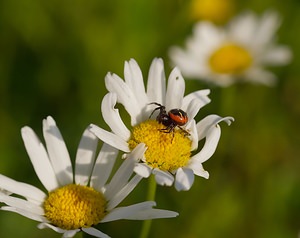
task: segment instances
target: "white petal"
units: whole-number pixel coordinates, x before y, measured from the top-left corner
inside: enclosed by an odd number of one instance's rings
[[[111,237],[102,232],[92,227],[88,227],[90,228],[81,228],[82,231],[86,233],[95,237],[104,238],[109,238]]]
[[[63,138],[55,122],[52,117],[48,116],[47,119],[43,120],[43,132],[48,152],[53,169],[55,172],[57,179],[61,185],[65,185],[73,182],[73,173],[72,166],[69,154]]]
[[[117,156],[118,154],[118,150],[113,147],[109,145],[104,143],[100,151],[95,163],[91,178],[90,185],[95,189],[99,191],[101,191],[102,188],[106,183],[110,175]]]
[[[124,76],[126,84],[130,87],[132,91],[136,96],[137,99],[140,106],[140,108],[144,108],[145,106],[148,102],[144,84],[143,77],[140,67],[134,59],[130,59],[130,61],[129,62],[125,62],[124,72]]]
[[[127,183],[133,172],[134,167],[136,162],[141,158],[142,158],[146,149],[145,145],[142,143],[135,147],[135,148],[132,152],[127,155],[127,157],[116,172],[108,185],[104,195],[109,200],[113,198]]]
[[[81,230],[80,229],[70,230],[61,229],[61,228],[55,226],[48,223],[41,223],[36,226],[40,229],[50,228],[51,229],[58,233],[62,233],[64,234],[63,237],[72,237],[77,233]]]
[[[197,149],[198,147],[198,134],[195,120],[193,120],[189,122],[188,123],[186,127],[186,129],[190,134],[189,138],[190,138],[192,142],[191,147],[191,151],[193,151]]]
[[[166,81],[164,69],[164,65],[163,60],[159,58],[155,58],[152,62],[149,72],[148,76],[147,87],[147,95],[150,103],[151,102],[157,102],[163,105],[165,105],[166,84]]]
[[[112,75],[108,73],[105,78],[106,88],[111,92],[113,92],[117,94],[117,101],[121,103],[125,108],[131,117],[131,125],[135,125],[138,123],[141,116],[141,112],[142,108],[140,108],[137,97],[134,94],[128,85],[118,76],[114,74]]]
[[[7,194],[0,193],[0,202],[2,202],[9,206],[14,207],[17,209],[25,211],[38,215],[43,215],[44,213],[44,209],[40,206],[34,203],[30,202],[26,200],[11,196],[5,195]]]
[[[140,175],[135,175],[130,181],[130,182],[126,184],[126,185],[122,187],[120,191],[108,202],[107,209],[109,211],[116,207],[117,206],[128,196],[141,180],[144,177],[138,176]]]
[[[151,209],[152,207],[156,205],[156,203],[152,201],[148,201],[144,202],[128,206],[124,207],[120,207],[116,208],[110,212],[102,219],[100,223],[108,222],[116,220],[127,219],[127,217],[129,217],[140,211]]]
[[[185,167],[192,169],[195,175],[200,176],[207,179],[209,178],[209,173],[206,171],[204,169],[202,165],[199,161],[192,157],[189,161],[188,165]]]
[[[0,188],[8,191],[12,193],[17,194],[24,197],[29,201],[34,203],[39,204],[43,203],[44,199],[45,199],[46,195],[44,192],[37,188],[31,185],[24,183],[16,181],[5,176],[0,174]]]
[[[185,83],[183,78],[178,68],[174,68],[170,74],[168,81],[167,91],[166,94],[166,107],[167,111],[171,109],[177,108],[181,108],[184,94],[185,88]]]
[[[166,218],[170,218],[177,217],[179,214],[176,212],[167,210],[157,209],[147,209],[149,210],[145,210],[139,211],[132,215],[127,217],[126,219],[129,220],[146,220],[155,219]]]
[[[4,211],[8,211],[16,213],[20,215],[39,222],[47,222],[47,219],[42,215],[38,215],[29,211],[20,209],[20,208],[13,207],[7,206],[2,206],[0,209]]]
[[[265,69],[260,68],[257,67],[253,68],[252,68],[247,71],[246,80],[250,81],[254,83],[259,83],[264,84],[268,86],[274,86],[277,78],[275,74],[265,70]]]
[[[87,185],[89,180],[94,163],[96,150],[97,148],[98,142],[98,138],[91,132],[87,129],[86,129],[83,134],[77,151],[75,163],[75,183],[78,184],[83,185]]]
[[[198,110],[200,110],[200,109],[211,101],[209,97],[207,96],[210,92],[210,90],[208,89],[204,90],[199,90],[189,94],[184,97],[183,100],[182,109],[186,111],[187,111],[190,103],[195,99],[197,99],[200,105]]]
[[[158,169],[153,169],[152,173],[155,175],[155,179],[158,184],[164,186],[164,185],[169,186],[173,185],[174,179],[173,175],[168,172],[163,171]]]
[[[176,172],[175,183],[175,187],[177,191],[186,191],[190,189],[194,181],[194,175],[193,170],[192,170],[188,168],[179,168]]]
[[[43,145],[40,141],[37,136],[31,128],[26,126],[21,129],[21,132],[22,138],[24,142],[25,147],[35,171],[39,179],[47,190],[51,191],[55,189],[59,186],[56,177],[44,146]]]
[[[151,174],[152,170],[153,169],[144,163],[138,163],[135,165],[134,172],[141,176],[145,178],[148,178]]]
[[[114,108],[116,104],[117,100],[117,95],[114,93],[108,93],[103,98],[101,107],[102,115],[104,119],[107,124],[111,128],[112,132],[123,139],[123,140],[128,141],[130,137],[130,132],[125,125],[122,120],[119,113],[119,110]]]
[[[197,123],[197,127],[199,140],[203,139],[206,136],[209,129],[222,121],[224,121],[229,125],[232,123],[230,122],[235,120],[231,117],[225,117],[223,118],[217,115],[210,115],[206,117],[199,122]]]
[[[128,143],[120,137],[97,126],[93,124],[91,124],[89,128],[89,130],[95,134],[99,139],[115,148],[125,152],[130,152],[130,150],[128,146]]]
[[[287,64],[288,63],[291,61],[292,57],[292,53],[288,46],[277,46],[270,49],[266,50],[262,56],[262,63],[265,64],[274,66]]]

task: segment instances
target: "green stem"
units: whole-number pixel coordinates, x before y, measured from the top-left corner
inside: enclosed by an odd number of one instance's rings
[[[157,186],[154,175],[151,175],[149,179],[149,182],[147,196],[147,201],[153,201],[155,200],[156,188]],[[142,225],[142,227],[139,238],[147,238],[150,232],[150,231],[152,220],[145,220]]]

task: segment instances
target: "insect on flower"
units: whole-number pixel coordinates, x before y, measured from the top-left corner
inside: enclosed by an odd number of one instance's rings
[[[191,135],[187,131],[180,127],[184,125],[188,122],[188,118],[187,113],[180,109],[172,109],[167,113],[165,106],[155,102],[153,102],[148,105],[153,104],[159,106],[155,108],[150,115],[149,118],[152,116],[155,111],[159,110],[159,113],[155,120],[167,127],[163,129],[160,130],[163,132],[168,133],[173,132],[176,127],[180,128],[181,130],[185,132],[185,135]]]

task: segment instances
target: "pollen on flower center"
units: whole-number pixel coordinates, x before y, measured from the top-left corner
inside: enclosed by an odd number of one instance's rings
[[[239,74],[243,72],[245,70],[251,65],[253,60],[251,55],[248,50],[238,45],[232,44],[226,44],[218,49],[210,56],[209,60],[209,64],[212,70],[213,71],[217,73],[232,74]]]
[[[70,184],[63,187],[57,189],[49,193],[48,198],[44,201],[44,205],[45,217],[54,225],[63,229],[69,230],[76,229],[84,227],[90,227],[100,222],[106,214],[106,204],[107,202],[102,193],[97,191],[91,187],[73,184]]]
[[[145,155],[146,163],[150,166],[154,168],[158,168],[165,171],[172,171],[177,169],[186,165],[190,158],[191,154],[191,141],[185,134],[182,130],[174,130],[173,132],[167,133],[160,130],[166,127],[155,120],[148,120],[134,127],[132,133],[130,140],[128,141],[129,147],[132,151],[139,143],[145,143],[147,149]]]

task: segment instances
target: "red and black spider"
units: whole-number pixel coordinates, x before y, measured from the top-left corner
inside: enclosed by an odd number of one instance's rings
[[[188,122],[188,118],[187,113],[180,109],[171,109],[167,114],[165,107],[165,106],[155,102],[153,102],[149,104],[153,104],[159,106],[155,108],[152,112],[149,117],[150,118],[156,110],[159,110],[159,113],[155,120],[167,127],[163,129],[160,130],[166,133],[169,133],[173,131],[177,127],[184,131],[186,135],[190,134],[180,126],[184,125]]]

